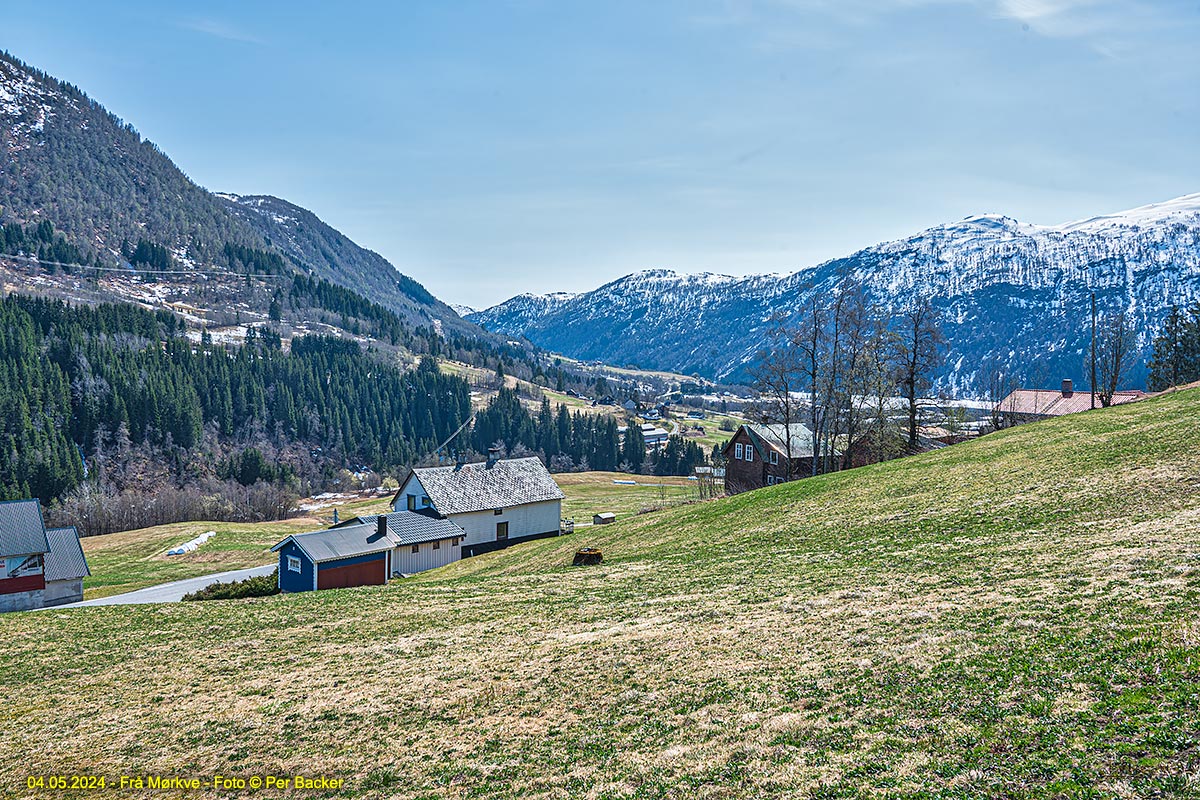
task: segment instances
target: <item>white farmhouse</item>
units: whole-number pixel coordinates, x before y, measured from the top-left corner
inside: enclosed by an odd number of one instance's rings
[[[406,476],[393,500],[393,510],[433,514],[450,520],[465,532],[461,553],[463,558],[502,548],[517,542],[558,535],[562,518],[561,505],[564,494],[540,460],[536,457],[502,460],[492,457],[486,462],[443,467],[411,469]]]

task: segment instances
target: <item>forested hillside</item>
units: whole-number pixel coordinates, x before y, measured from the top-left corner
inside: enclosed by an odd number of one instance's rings
[[[55,301],[10,297],[0,301],[0,408],[5,424],[0,436],[0,490],[6,498],[34,495],[47,502],[76,487],[84,477],[83,461],[120,463],[131,449],[147,448],[172,465],[178,480],[200,471],[213,456],[237,447],[269,444],[282,452],[295,442],[322,449],[327,458],[368,464],[381,471],[426,456],[470,415],[469,390],[461,379],[439,373],[432,361],[411,373],[385,365],[352,341],[323,337],[296,338],[287,353],[271,332],[253,333],[243,347],[216,346],[206,337],[194,348],[177,317],[124,305],[73,307]]]
[[[478,327],[461,319],[454,310],[429,293],[418,281],[397,271],[390,262],[377,253],[360,246],[321,220],[312,212],[275,197],[218,194],[234,215],[244,219],[272,245],[298,264],[302,264],[328,280],[349,287],[401,313],[405,318],[418,324],[434,320],[454,330],[478,335],[482,332]]]
[[[225,243],[264,245],[262,238],[245,222],[230,215],[220,200],[194,183],[156,146],[74,86],[36,70],[5,53],[0,53],[0,114],[13,124],[0,125],[0,200],[4,220],[26,222],[49,219],[89,258],[97,257],[112,264],[122,244],[146,238],[174,249],[184,249],[193,260],[218,261]]]
[[[0,57],[0,220],[7,230],[0,252],[65,263],[117,267],[127,264],[155,270],[221,270],[308,274],[362,292],[395,311],[412,325],[449,326],[458,332],[488,338],[486,334],[428,293],[416,280],[397,271],[386,259],[361,247],[319,220],[313,213],[276,198],[218,196],[195,184],[156,146],[74,86],[30,67],[5,52]],[[46,240],[43,225],[53,225],[57,233]]]

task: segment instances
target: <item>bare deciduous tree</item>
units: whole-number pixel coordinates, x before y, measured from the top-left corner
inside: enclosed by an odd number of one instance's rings
[[[809,392],[809,427],[812,433],[812,443],[811,474],[815,476],[819,470],[819,454],[821,445],[823,424],[822,410],[823,404],[820,394],[820,388],[823,382],[826,362],[826,312],[814,295],[807,301],[802,322],[794,334],[793,343],[797,352],[803,382],[807,384]]]
[[[1123,311],[1108,319],[1098,328],[1096,346],[1097,382],[1097,395],[1103,407],[1110,406],[1114,395],[1132,364],[1136,344],[1134,330],[1125,312]]]
[[[941,362],[945,340],[940,325],[939,315],[928,300],[921,299],[909,308],[901,317],[898,333],[898,361],[900,369],[899,385],[907,405],[908,421],[908,443],[910,448],[916,447],[918,438],[919,395],[930,386],[930,374]]]
[[[787,327],[785,318],[776,314],[770,321],[771,326],[768,332],[768,346],[759,353],[759,361],[751,371],[757,396],[754,412],[765,423],[782,425],[786,453],[784,469],[786,480],[792,480],[792,424],[798,420],[799,409],[795,396],[801,376],[799,354],[794,344],[797,332]]]

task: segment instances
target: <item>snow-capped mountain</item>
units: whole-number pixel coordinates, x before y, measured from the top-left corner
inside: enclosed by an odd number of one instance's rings
[[[988,373],[998,369],[1026,384],[1054,385],[1067,376],[1085,387],[1085,363],[1090,335],[1090,294],[1095,290],[1101,316],[1124,309],[1134,322],[1143,359],[1171,305],[1186,306],[1200,299],[1200,193],[1119,213],[1061,225],[1033,225],[998,215],[980,215],[932,228],[905,239],[883,243],[787,276],[684,275],[662,269],[635,273],[590,292],[555,300],[523,295],[469,317],[496,332],[525,336],[535,343],[575,357],[695,373],[724,380],[740,378],[763,346],[767,318],[774,312],[796,315],[812,295],[829,296],[846,279],[861,281],[887,313],[896,314],[918,297],[928,297],[942,313],[949,344],[946,363],[937,377],[937,388],[964,394],[981,392]],[[1138,363],[1129,375],[1130,386],[1144,385],[1145,367]]]
[[[509,327],[521,328],[534,325],[540,320],[548,316],[577,296],[571,293],[560,292],[543,295],[525,293],[514,297],[499,306],[481,311],[472,311],[462,316],[497,332],[507,333]],[[494,311],[499,315],[495,317],[491,316]]]

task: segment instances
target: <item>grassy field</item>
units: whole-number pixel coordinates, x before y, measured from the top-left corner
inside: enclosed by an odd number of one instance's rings
[[[602,512],[613,512],[620,518],[636,514],[644,510],[662,508],[698,499],[698,490],[695,482],[682,477],[661,477],[608,472],[585,472],[581,473],[561,473],[554,476],[567,497],[563,504],[563,515],[579,524],[590,524],[593,515]],[[613,480],[636,480],[635,486],[614,484]]]
[[[1200,750],[1200,393],[1189,392],[1010,430],[923,456],[622,520],[612,526],[513,547],[393,585],[239,601],[5,615],[0,673],[7,700],[0,714],[0,795],[46,796],[24,787],[32,774],[329,775],[347,779],[346,789],[325,796],[496,798],[884,797],[957,798],[1197,797]],[[607,561],[599,567],[570,568],[571,553],[584,542],[602,547]]]
[[[289,534],[331,526],[334,505],[311,514],[279,522],[261,523],[193,522],[166,525],[82,539],[92,576],[84,581],[86,600],[125,592],[160,583],[214,573],[259,566],[274,560],[269,548]],[[593,472],[560,474],[555,476],[567,496],[562,513],[584,525],[597,513],[609,510],[622,517],[697,499],[696,483],[677,477],[632,476],[620,473]],[[341,501],[336,507],[342,520],[361,514],[374,514],[387,510],[389,497]],[[196,551],[178,556],[167,556],[166,551],[207,531],[216,531],[216,536]],[[638,480],[639,486],[613,484],[613,480]]]
[[[85,600],[126,592],[161,583],[225,571],[261,566],[275,559],[268,549],[289,534],[319,529],[332,524],[332,506],[315,513],[278,522],[244,523],[202,521],[172,524],[81,539],[92,576],[85,579]],[[386,509],[388,498],[347,501],[337,507],[342,519]],[[208,531],[214,531],[217,535],[195,551],[177,556],[165,555],[168,550],[195,538]]]
[[[268,548],[287,535],[320,527],[320,522],[311,518],[297,518],[280,522],[255,524],[210,522],[179,523],[82,539],[82,544],[93,577],[85,579],[85,598],[90,599],[133,590],[160,583],[224,571],[260,566],[273,560]],[[167,550],[207,532],[214,531],[217,535],[197,550],[180,556],[166,556]]]
[[[715,445],[723,445],[732,438],[738,426],[746,422],[744,418],[715,412],[705,412],[705,420],[695,420],[687,418],[685,409],[672,418],[678,422],[682,429],[698,425],[704,429],[703,435],[696,436],[685,437],[698,443],[707,451]],[[726,431],[719,428],[723,420],[732,426],[733,430]]]

